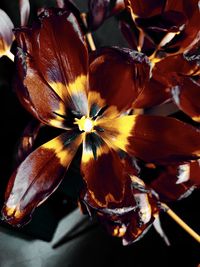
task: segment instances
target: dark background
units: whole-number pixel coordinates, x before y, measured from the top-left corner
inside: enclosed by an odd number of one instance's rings
[[[169,218],[167,214],[161,214],[161,219],[163,227],[169,238],[171,243],[171,247],[167,247],[152,227],[142,240],[128,247],[122,247],[120,241],[107,235],[101,227],[97,227],[94,231],[88,231],[88,237],[85,244],[77,247],[77,256],[83,259],[81,266],[92,266],[98,256],[98,266],[133,266],[137,267],[158,266],[168,266],[196,267],[200,261],[200,248],[198,244],[174,222]],[[3,196],[8,179],[14,168],[17,143],[24,128],[27,124],[31,117],[21,106],[18,101],[13,90],[13,79],[15,71],[14,65],[8,58],[4,57],[0,59],[0,123],[1,127],[0,132],[1,147],[0,154],[0,203],[3,204]],[[72,166],[68,175],[69,179],[61,184],[60,188],[49,198],[47,202],[37,209],[34,214],[32,222],[20,230],[16,229],[16,234],[24,238],[24,234],[28,237],[50,241],[60,219],[74,209],[77,193],[80,187],[81,179],[79,175]],[[175,203],[170,203],[170,206],[195,230],[200,233],[200,220],[199,211],[200,197],[199,191],[195,191],[190,197]],[[104,24],[94,35],[95,42],[97,46],[113,45],[128,46],[118,29],[117,20],[112,18],[106,21]],[[16,0],[9,1],[1,0],[0,5],[9,15],[16,26],[19,26],[18,1]],[[32,0],[31,3],[32,12],[31,21],[38,7],[43,5],[50,6],[56,3],[53,1],[48,1]],[[87,1],[83,0],[75,1],[83,12],[87,7]],[[45,130],[44,130],[38,144],[47,138]],[[7,225],[1,224],[7,229]],[[75,161],[74,165],[78,164]]]

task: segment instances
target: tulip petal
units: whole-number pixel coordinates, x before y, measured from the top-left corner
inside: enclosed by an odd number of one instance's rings
[[[178,162],[182,162],[200,158],[200,131],[197,129],[187,124],[173,118],[157,116],[143,115],[132,115],[130,116],[126,115],[121,117],[109,118],[103,117],[97,121],[97,125],[103,130],[99,133],[106,143],[115,150],[121,149],[129,154],[130,156],[137,157],[147,162],[165,164]],[[180,137],[177,140],[176,136]]]
[[[81,167],[88,189],[94,200],[100,207],[106,207],[121,202],[124,196],[125,184],[127,177],[123,170],[123,165],[117,153],[112,150],[110,150],[106,143],[95,133],[91,133],[86,135],[83,145],[83,151]]]
[[[134,115],[134,123],[132,124],[131,137],[128,138],[129,144],[126,148],[127,154],[135,156],[147,162],[165,164],[178,162],[182,162],[190,160],[200,158],[200,131],[197,129],[187,124],[173,118],[156,116]]]
[[[29,0],[19,0],[20,15],[21,21],[21,26],[26,26],[28,22],[30,11],[30,4]]]
[[[124,110],[130,108],[132,103],[138,96],[148,82],[150,74],[150,63],[148,59],[144,54],[134,51],[130,49],[108,48],[100,49],[100,52],[95,54],[91,57],[90,72],[90,92],[95,94],[99,93],[102,99],[104,99],[106,105],[112,105],[116,106],[119,111]]]
[[[33,71],[36,76],[36,81],[34,86],[39,82],[46,95],[42,97],[44,101],[51,107],[51,100],[47,95],[53,95],[53,92],[65,103],[66,107],[84,115],[87,115],[87,101],[86,97],[87,83],[87,68],[88,64],[87,59],[87,46],[77,21],[73,13],[67,10],[59,9],[46,9],[40,16],[40,20],[38,23],[34,23],[32,29],[16,30],[15,34],[19,49],[18,62],[21,57],[21,77],[27,92],[29,95],[29,88],[33,83],[32,75]],[[34,101],[32,100],[34,107],[40,105],[40,99],[35,97]]]
[[[130,9],[133,14],[137,17],[148,17],[159,14],[162,12],[164,6],[166,1],[164,0],[150,0],[146,1],[144,0],[140,1],[130,0],[125,0],[125,3],[128,9]]]
[[[158,177],[149,184],[150,187],[154,189],[159,196],[160,200],[163,201],[175,201],[184,197],[186,197],[190,195],[195,188],[195,185],[190,178],[191,172],[190,167],[190,163],[187,164],[170,166],[165,167],[161,172]]]
[[[37,69],[29,54],[19,48],[16,57],[16,61],[18,73],[18,77],[15,86],[16,93],[22,105],[35,117],[43,123],[60,128],[65,128],[65,121],[64,117],[66,113],[65,103],[63,101],[51,88],[40,74]],[[21,35],[22,38],[22,32]]]
[[[172,92],[173,98],[177,106],[184,112],[188,115],[195,121],[200,122],[200,105],[199,101],[200,93],[200,82],[199,82],[187,77],[182,77],[181,79],[180,77],[178,84],[172,88]]]
[[[54,192],[61,182],[67,169],[73,158],[82,140],[82,136],[77,136],[77,133],[73,132],[66,132],[41,146],[33,152],[27,157],[13,174],[9,181],[5,196],[5,204],[2,211],[3,217],[9,224],[17,226],[23,225],[25,223],[29,220],[31,215],[35,208],[43,202]]]
[[[14,27],[14,26],[11,20],[5,12],[1,9],[0,10],[0,57],[6,54],[7,51],[11,49],[10,48],[14,39],[14,36],[12,31]]]

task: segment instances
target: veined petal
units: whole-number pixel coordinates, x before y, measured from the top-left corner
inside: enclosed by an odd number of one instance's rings
[[[82,140],[82,136],[74,132],[66,132],[41,146],[29,155],[22,163],[12,176],[8,184],[5,196],[5,204],[2,211],[5,220],[12,225],[19,226],[27,222],[35,208],[43,202],[56,190],[63,178],[65,173],[75,154]]]
[[[132,129],[135,123],[135,116],[127,116],[129,115],[118,117],[120,116],[112,117],[107,117],[105,115],[96,122],[97,127],[100,127],[102,130],[99,134],[108,145],[108,146],[112,147],[116,151],[120,149],[124,151],[127,151],[127,147],[129,144],[129,138],[131,135]]]
[[[14,27],[14,26],[11,20],[5,12],[1,9],[0,10],[0,57],[6,54],[7,51],[11,49],[10,48],[14,39],[14,36],[12,31]]]
[[[127,177],[123,170],[123,165],[119,157],[116,152],[109,148],[105,142],[95,133],[91,133],[86,135],[83,144],[83,151],[81,167],[83,175],[87,185],[87,187],[94,201],[101,207],[108,207],[121,202],[124,196],[125,184]]]
[[[29,0],[19,0],[20,15],[21,21],[21,26],[26,26],[28,22],[30,11],[30,4]]]
[[[16,93],[21,103],[32,115],[38,119],[43,123],[51,125],[60,128],[65,128],[65,121],[63,116],[67,115],[66,114],[66,109],[65,104],[63,101],[48,84],[40,74],[36,67],[34,62],[29,54],[19,48],[16,57],[16,62],[18,73],[18,77],[15,86]],[[20,33],[22,39],[23,34],[24,33]]]
[[[87,77],[88,59],[86,43],[76,18],[72,12],[68,10],[58,9],[45,9],[43,13],[40,16],[40,21],[33,24],[31,29],[17,30],[15,34],[18,45],[21,49],[25,59],[29,57],[35,72],[37,72],[44,84],[48,87],[56,94],[64,101],[67,107],[84,115],[87,115],[87,101],[86,97],[87,85]],[[24,75],[27,81],[29,78],[25,72]],[[25,64],[22,69],[30,67]]]
[[[131,107],[132,102],[134,101],[143,89],[145,85],[149,80],[150,72],[150,63],[148,59],[144,54],[128,49],[122,49],[112,47],[114,48],[105,48],[100,50],[97,54],[93,54],[91,57],[89,83],[90,81],[90,91],[95,93],[99,93],[102,99],[104,99],[106,105],[112,105],[116,106],[118,110],[125,110]]]
[[[132,124],[131,137],[128,138],[129,145],[126,146],[126,150],[129,155],[135,156],[147,162],[166,164],[171,163],[188,161],[189,160],[196,159],[200,157],[200,131],[197,129],[187,124],[173,118],[156,116],[138,115],[133,115],[134,123]]]
[[[178,107],[195,121],[200,122],[200,105],[199,101],[200,97],[200,80],[199,82],[187,77],[181,77],[177,83],[177,85],[172,88],[172,92],[173,98]]]

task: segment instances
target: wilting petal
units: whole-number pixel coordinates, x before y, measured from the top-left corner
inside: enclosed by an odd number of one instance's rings
[[[81,167],[88,189],[94,200],[100,207],[106,207],[121,202],[124,196],[125,184],[127,177],[123,170],[123,165],[117,153],[112,150],[110,150],[106,143],[96,134],[90,134],[86,135],[83,146],[83,151]]]
[[[10,48],[14,39],[14,36],[12,30],[14,27],[13,23],[12,22],[6,13],[1,9],[0,10],[0,57],[6,54],[7,51],[11,49]]]
[[[41,123],[38,120],[32,119],[25,128],[21,137],[19,143],[17,151],[17,163],[20,163],[32,152],[35,141],[38,135],[38,133],[41,127]]]
[[[172,92],[173,98],[178,107],[184,112],[188,115],[194,120],[198,122],[200,122],[200,105],[199,101],[200,97],[200,82],[199,82],[187,77],[182,77],[184,78],[180,78],[177,84],[177,85],[172,88]]]
[[[158,177],[149,184],[156,192],[158,194],[161,201],[173,201],[184,198],[190,195],[192,192],[196,187],[194,183],[191,179],[190,180],[191,176],[190,164],[182,164],[184,165],[180,165],[168,166],[162,170]]]
[[[28,22],[30,11],[30,4],[29,0],[19,0],[20,15],[21,21],[21,26],[26,26]]]
[[[78,135],[74,132],[65,132],[58,137],[48,142],[37,149],[26,158],[12,176],[8,184],[5,197],[5,204],[2,213],[7,222],[13,225],[19,226],[27,222],[30,218],[31,214],[37,206],[38,206],[43,202],[56,190],[63,178],[65,173],[75,154],[82,140],[82,136]]]
[[[160,163],[165,164],[174,162],[182,162],[190,160],[200,158],[200,131],[193,127],[187,124],[172,118],[166,117],[138,115],[131,116],[134,120],[132,123],[132,129],[128,138],[128,143],[130,143],[126,146],[126,150],[130,156],[131,155],[135,156],[147,162]]]
[[[46,9],[40,16],[40,22],[33,24],[32,29],[18,30],[16,32],[16,36],[18,47],[22,50],[21,54],[23,57],[24,65],[22,69],[24,72],[24,78],[28,84],[33,83],[28,74],[30,64],[32,69],[30,74],[34,71],[41,78],[40,86],[46,87],[45,91],[54,91],[66,104],[68,108],[72,109],[76,112],[86,115],[87,111],[87,101],[86,97],[87,83],[87,68],[88,64],[87,59],[87,46],[76,18],[70,10],[52,9]],[[50,99],[43,99],[48,103]],[[26,60],[30,61],[27,64]]]
[[[125,110],[131,107],[132,102],[136,99],[143,89],[149,80],[150,72],[150,64],[147,57],[143,54],[129,49],[109,48],[104,48],[98,53],[93,55],[91,60],[90,69],[90,91],[95,94],[99,93],[102,99],[104,99],[106,105],[112,105],[116,106],[118,110]]]

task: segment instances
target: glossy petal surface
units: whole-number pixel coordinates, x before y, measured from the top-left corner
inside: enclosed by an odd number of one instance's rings
[[[4,55],[5,55],[7,50],[10,50],[10,48],[14,39],[14,36],[12,31],[14,27],[13,23],[12,22],[6,13],[1,9],[0,10],[0,57]]]
[[[27,157],[13,174],[8,184],[5,199],[5,204],[2,213],[6,221],[12,225],[19,226],[27,222],[30,218],[30,216],[34,209],[47,199],[57,188],[62,180],[66,171],[74,156],[82,140],[82,137],[73,132],[65,132],[58,137],[48,142],[37,149]]]
[[[84,179],[86,182],[88,189],[94,200],[100,207],[106,207],[121,202],[124,196],[125,184],[127,177],[123,170],[123,166],[118,155],[113,150],[109,149],[107,145],[98,135],[94,134],[88,134],[85,138],[83,145],[83,151],[81,167],[83,173]]]
[[[87,114],[87,102],[86,98],[87,82],[87,51],[85,41],[74,15],[68,11],[57,9],[48,9],[41,14],[39,23],[35,23],[31,29],[17,30],[16,35],[18,46],[18,64],[19,74],[25,88],[23,95],[26,93],[27,97],[32,104],[43,121],[48,121],[54,119],[58,119],[54,112],[58,113],[62,115],[67,113],[67,107],[79,113],[83,114]],[[70,36],[70,43],[66,37],[65,36]],[[39,86],[41,93],[37,92]],[[42,94],[42,98],[37,96]]]
[[[92,56],[90,66],[90,91],[96,93],[100,93],[101,98],[105,100],[105,105],[112,105],[116,106],[118,110],[125,110],[131,107],[132,102],[135,100],[143,89],[145,85],[149,80],[150,70],[150,64],[147,57],[143,54],[129,49],[106,48],[101,50],[98,54]]]
[[[193,127],[175,119],[167,117],[137,115],[132,117],[134,117],[134,121],[131,132],[129,140],[129,145],[126,146],[126,150],[129,154],[137,157],[147,162],[161,163],[165,164],[169,163],[182,162],[200,157],[200,131]]]

